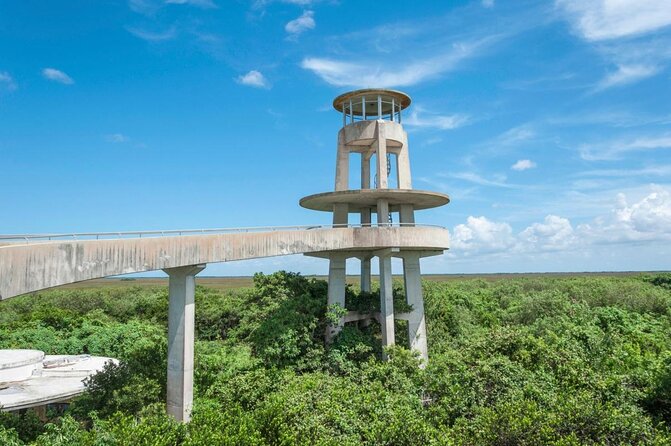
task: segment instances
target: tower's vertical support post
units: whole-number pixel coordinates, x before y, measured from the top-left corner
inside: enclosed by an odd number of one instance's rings
[[[370,162],[371,154],[366,152],[362,152],[361,157],[361,189],[370,189]]]
[[[410,171],[409,151],[407,141],[407,136],[406,136],[400,149],[398,153],[397,162],[398,186],[399,189],[412,189],[411,170]]]
[[[393,288],[391,262],[391,256],[388,254],[381,254],[379,257],[380,287],[380,321],[382,336],[382,346],[385,347],[395,344],[395,332],[393,300]]]
[[[349,187],[349,150],[343,141],[342,130],[338,137],[338,144],[336,165],[335,190],[338,191],[347,190]]]
[[[387,199],[378,199],[377,202],[377,222],[378,226],[384,226],[389,224],[389,205]]]
[[[190,266],[165,269],[169,277],[169,302],[168,335],[167,397],[167,413],[172,416],[179,422],[189,422],[193,401],[194,344],[195,308],[195,275],[204,269],[205,265]]]
[[[376,126],[376,139],[374,144],[376,155],[376,170],[378,182],[377,187],[379,189],[388,189],[387,159],[387,155],[386,138],[383,131],[383,126],[379,121]]]
[[[411,252],[403,252],[403,259],[404,277],[405,283],[406,301],[412,308],[408,318],[408,332],[410,349],[419,352],[423,360],[423,366],[425,366],[428,359],[427,335],[422,290],[420,266],[420,257],[419,253]]]
[[[414,226],[415,222],[414,213],[414,209],[412,205],[404,204],[399,206],[400,222],[402,226]]]
[[[371,293],[371,258],[364,254],[361,258],[361,267],[360,288],[362,292]]]
[[[346,254],[338,253],[331,253],[330,258],[328,284],[327,305],[329,310],[335,304],[345,309],[346,275]],[[326,328],[325,338],[327,342],[331,342],[336,335],[341,331],[344,325],[344,318],[341,317],[339,321],[335,324],[329,324]]]

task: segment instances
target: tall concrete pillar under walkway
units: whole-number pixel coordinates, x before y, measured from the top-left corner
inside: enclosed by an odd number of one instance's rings
[[[180,422],[189,422],[193,401],[194,345],[195,305],[194,299],[195,293],[195,275],[204,269],[206,265],[194,265],[184,267],[172,268],[163,270],[169,275],[169,303],[168,336],[167,398],[167,413]]]
[[[382,346],[389,346],[395,344],[395,335],[394,330],[395,326],[394,319],[393,296],[393,287],[392,278],[391,259],[391,255],[379,255],[380,299],[381,308],[380,311],[380,320],[382,336]]]
[[[405,284],[406,302],[413,308],[408,317],[408,332],[410,349],[419,352],[424,361],[424,365],[428,360],[428,356],[427,335],[421,282],[420,261],[420,254],[406,251],[403,255],[403,263]]]
[[[344,309],[345,305],[346,279],[346,254],[335,253],[330,255],[327,300],[327,311],[331,309],[333,305],[337,305]],[[329,342],[341,331],[344,325],[344,320],[341,316],[338,323],[334,325],[328,325],[326,328],[326,341]]]

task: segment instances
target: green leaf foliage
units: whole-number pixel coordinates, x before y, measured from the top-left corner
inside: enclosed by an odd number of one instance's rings
[[[423,282],[430,361],[421,369],[419,358],[407,349],[407,324],[396,325],[397,346],[386,349],[383,362],[378,322],[348,324],[329,346],[322,340],[326,327],[346,311],[378,312],[380,292],[362,293],[352,286],[347,288],[345,308],[326,309],[326,282],[282,271],[271,275],[256,274],[253,288],[222,291],[196,286],[195,400],[191,423],[184,425],[173,421],[163,410],[166,377],[167,289],[127,286],[93,289],[60,289],[15,298],[0,304],[0,348],[37,348],[56,355],[88,353],[120,359],[87,381],[87,392],[72,403],[65,415],[42,422],[30,411],[20,414],[0,413],[0,445],[274,445],[671,445],[671,275],[662,273],[637,276],[568,276],[485,280],[468,278]],[[393,284],[396,312],[409,311],[401,282]]]

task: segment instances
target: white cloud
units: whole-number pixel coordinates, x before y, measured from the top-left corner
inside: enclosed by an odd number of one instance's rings
[[[528,251],[550,251],[566,249],[574,245],[576,238],[574,234],[574,230],[569,220],[555,215],[547,215],[542,223],[534,223],[522,231],[518,236],[519,245],[517,250]]]
[[[515,243],[512,229],[510,225],[506,223],[500,223],[494,222],[482,216],[478,217],[469,216],[467,220],[466,224],[460,224],[455,227],[452,235],[452,249],[458,251],[464,251],[470,253],[484,253],[509,250]]]
[[[0,87],[1,87],[8,91],[12,91],[16,90],[17,86],[16,83],[12,77],[8,72],[0,72]]]
[[[115,133],[113,134],[105,135],[105,140],[108,142],[117,143],[121,143],[128,142],[129,138],[126,136],[120,133]]]
[[[650,241],[659,240],[671,240],[671,192],[662,188],[656,190],[634,204],[628,204],[626,196],[622,194],[618,194],[616,205],[609,215],[597,218],[591,223],[578,226],[584,237],[589,238],[596,242]]]
[[[288,22],[285,26],[285,31],[293,36],[297,36],[306,31],[315,28],[316,24],[314,18],[314,12],[309,10],[304,12],[301,16],[295,19]]]
[[[217,5],[211,0],[165,0],[165,4],[170,4],[189,5],[197,7],[204,9],[210,9],[217,8]]]
[[[613,178],[622,177],[658,176],[667,176],[671,177],[671,167],[670,163],[665,165],[657,165],[634,169],[630,168],[624,169],[599,169],[580,172],[576,175],[586,177],[594,176],[597,177],[609,177]]]
[[[491,8],[494,6],[495,2],[495,0],[482,0],[481,3],[483,7],[487,8]]]
[[[471,172],[460,172],[456,173],[451,173],[447,176],[477,184],[483,186],[489,186],[507,188],[515,188],[520,186],[510,184],[505,182],[506,179],[505,176],[500,176],[492,180],[487,179],[475,173]]]
[[[519,254],[533,254],[556,251],[577,251],[590,252],[593,246],[608,243],[624,244],[630,243],[671,241],[671,189],[654,186],[653,191],[631,205],[623,193],[618,194],[615,202],[610,211],[574,228],[569,219],[555,215],[549,215],[541,222],[532,223],[516,235],[509,223],[492,221],[483,216],[479,217],[469,216],[465,224],[459,224],[453,228],[451,257],[462,254],[466,256],[477,254],[492,254],[508,252]]]
[[[530,160],[526,159],[521,159],[523,160],[518,160],[516,163],[511,166],[511,169],[518,171],[522,171],[536,167],[536,163]]]
[[[671,25],[671,8],[667,0],[556,0],[555,4],[566,12],[571,23],[576,32],[586,39],[592,41],[599,41],[643,34]]]
[[[659,72],[658,66],[639,64],[633,65],[619,65],[617,71],[610,73],[596,85],[596,90],[598,91],[617,86],[620,86],[633,83],[646,78],[653,76]]]
[[[412,109],[407,117],[404,118],[403,123],[410,126],[430,128],[445,130],[449,130],[464,126],[469,122],[469,117],[463,114],[441,115],[428,113],[420,106],[415,105]]]
[[[594,144],[585,144],[579,147],[580,155],[584,160],[592,161],[597,160],[614,160],[622,158],[623,155],[629,152],[662,149],[671,149],[671,134],[662,134],[664,135],[638,137],[611,141]]]
[[[137,37],[150,42],[158,42],[170,40],[175,38],[177,34],[174,27],[166,30],[158,32],[154,32],[132,27],[126,27],[127,31]]]
[[[250,86],[258,88],[263,88],[267,89],[271,87],[269,83],[262,73],[256,70],[252,70],[247,73],[236,78],[236,81],[241,84]]]
[[[409,62],[401,65],[391,64],[387,58],[383,60],[349,61],[343,61],[327,58],[309,57],[302,60],[301,67],[313,72],[331,85],[342,87],[376,87],[380,88],[410,86],[454,70],[465,60],[475,56],[491,39],[486,38],[478,41],[451,44],[447,50],[438,55]]]
[[[42,71],[42,75],[47,79],[68,85],[74,84],[74,80],[68,75],[64,72],[57,69],[51,68],[44,68]]]

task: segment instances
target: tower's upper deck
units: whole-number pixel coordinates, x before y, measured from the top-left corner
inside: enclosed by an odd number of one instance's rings
[[[342,94],[334,99],[333,104],[334,108],[343,114],[343,126],[359,121],[368,120],[376,120],[380,119],[401,122],[401,111],[409,106],[411,102],[411,98],[406,94],[400,91],[384,89],[361,89]]]

